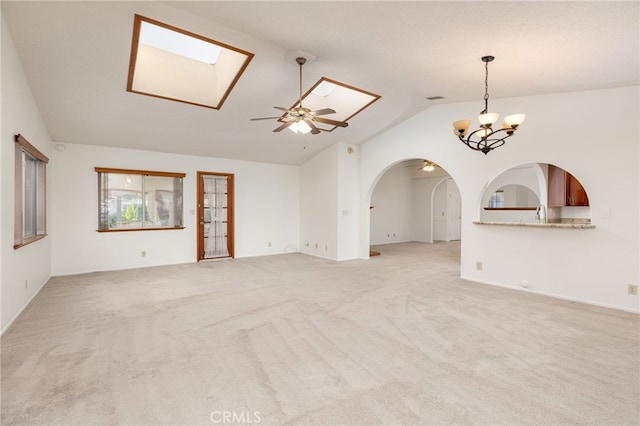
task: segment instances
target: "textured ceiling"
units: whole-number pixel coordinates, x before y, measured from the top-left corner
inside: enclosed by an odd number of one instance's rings
[[[435,104],[478,100],[480,109],[484,89],[482,55],[491,54],[497,58],[490,66],[491,98],[542,94],[635,85],[640,84],[639,2],[424,2],[322,1],[270,2],[219,1],[133,2],[2,2],[2,10],[49,131],[54,141],[124,147],[158,151],[298,165],[319,151],[337,142],[359,144],[413,115]],[[251,51],[256,55],[220,111],[125,92],[134,12]],[[249,121],[251,117],[275,116],[272,106],[292,106],[298,91],[297,65],[287,58],[292,50],[307,51],[317,58],[304,67],[304,89],[324,76],[382,95],[380,100],[350,121],[349,127],[318,135],[296,135],[287,131],[272,133],[276,121]],[[444,96],[443,100],[427,101],[426,96]]]

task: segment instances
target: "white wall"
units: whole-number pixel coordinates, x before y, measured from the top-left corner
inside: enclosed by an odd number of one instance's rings
[[[338,231],[338,213],[340,209],[338,196],[339,180],[339,151],[342,145],[336,144],[322,151],[306,162],[300,168],[300,252],[330,259],[337,259]]]
[[[370,240],[372,245],[384,244],[409,241],[413,241],[413,192],[412,188],[413,180],[413,169],[405,164],[400,163],[387,170],[377,183],[371,197],[371,221],[371,235]]]
[[[14,227],[14,172],[14,135],[20,133],[41,152],[50,158],[50,138],[30,89],[6,24],[3,17],[1,23],[1,75],[2,99],[1,112],[0,183],[2,190],[0,200],[1,221],[0,230],[1,322],[3,332],[46,282],[51,275],[51,235],[14,251],[13,249]],[[51,215],[48,215],[47,230],[51,233]],[[50,161],[48,168],[49,172],[56,166]],[[51,204],[49,196],[47,206],[49,212]],[[48,177],[48,188],[51,181],[49,173]]]
[[[338,190],[338,211],[337,260],[344,260],[358,258],[358,252],[360,237],[358,224],[360,207],[359,202],[359,191],[360,157],[358,147],[346,144],[338,144],[338,175],[339,179]]]
[[[239,258],[297,251],[299,238],[299,202],[298,167],[211,158],[188,156],[77,144],[64,144],[64,151],[52,150],[52,185],[51,189],[52,213],[53,275],[73,274],[93,271],[121,269],[196,261],[197,234],[196,209],[197,171],[233,173],[235,185],[235,256]],[[116,232],[102,233],[96,232],[98,216],[97,193],[97,176],[94,167],[133,169],[187,173],[183,183],[184,201],[184,230]],[[141,251],[146,251],[146,257],[141,256]]]
[[[638,296],[627,295],[627,284],[638,284],[640,280],[639,218],[639,87],[633,87],[492,100],[492,108],[503,113],[522,111],[527,112],[527,120],[515,136],[504,146],[485,156],[469,149],[451,135],[451,123],[457,119],[476,116],[479,102],[435,106],[419,114],[361,146],[361,205],[366,206],[380,176],[392,164],[410,158],[429,158],[447,170],[459,187],[462,199],[462,234],[461,275],[470,280],[519,289],[522,280],[528,280],[530,291],[640,312]],[[502,171],[524,163],[548,163],[558,165],[572,174],[582,183],[589,195],[594,230],[506,227],[472,224],[478,219],[483,191],[488,182]],[[370,212],[361,207],[361,234],[360,257],[368,258]],[[475,261],[483,262],[483,271],[475,270]]]

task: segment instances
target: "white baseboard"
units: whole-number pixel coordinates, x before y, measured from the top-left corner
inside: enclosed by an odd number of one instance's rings
[[[35,292],[22,307],[7,324],[0,332],[0,336],[4,335],[4,334],[21,314],[30,304],[33,300],[39,293],[46,284],[48,283],[52,276],[50,275],[44,282]]]
[[[581,303],[606,308],[618,310],[638,314],[640,314],[640,309],[634,309],[613,305],[598,302],[574,297],[539,291],[501,284],[499,283],[461,276],[460,278],[471,282],[514,290],[550,297],[558,299]]]

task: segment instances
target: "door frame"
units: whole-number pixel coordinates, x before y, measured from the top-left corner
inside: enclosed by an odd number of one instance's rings
[[[235,258],[234,245],[234,228],[235,224],[234,217],[234,174],[230,173],[212,172],[197,171],[197,195],[196,200],[197,206],[197,261],[216,259],[218,258],[204,258],[204,185],[203,176],[227,176],[227,245],[229,256],[219,258]]]

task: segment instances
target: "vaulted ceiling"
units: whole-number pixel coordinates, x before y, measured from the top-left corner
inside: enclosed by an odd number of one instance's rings
[[[89,144],[297,165],[336,142],[360,144],[417,113],[438,104],[478,100],[478,112],[484,92],[484,69],[479,57],[489,54],[497,58],[490,66],[490,90],[492,98],[532,95],[636,85],[640,83],[639,2],[461,2],[289,1],[56,2],[2,1],[2,10],[35,97],[51,135],[56,142]],[[134,14],[138,13],[256,54],[220,111],[126,92]],[[349,127],[314,135],[298,135],[288,131],[273,133],[276,121],[248,121],[253,117],[278,115],[273,106],[292,106],[298,95],[298,68],[290,55],[298,49],[316,57],[304,67],[304,90],[324,76],[381,95],[381,99],[349,121]],[[443,96],[443,100],[429,101],[430,96]]]

